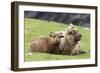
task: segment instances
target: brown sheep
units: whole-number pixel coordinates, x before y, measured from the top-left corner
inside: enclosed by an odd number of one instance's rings
[[[50,33],[50,35],[49,36],[51,37],[42,36],[34,39],[34,41],[33,39],[31,43],[30,44],[30,52],[38,52],[51,53],[58,53],[56,52],[60,49],[58,49],[59,45],[61,39],[60,38],[64,37],[59,33]],[[31,55],[31,53],[27,54],[30,55]]]

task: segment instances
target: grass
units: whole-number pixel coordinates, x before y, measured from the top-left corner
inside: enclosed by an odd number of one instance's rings
[[[85,59],[90,58],[90,55],[88,51],[90,50],[90,29],[88,30],[84,30],[84,27],[82,27],[76,26],[82,34],[82,45],[83,49],[88,53],[79,55],[74,56],[62,55],[51,54],[45,53],[33,53],[32,56],[27,56],[27,54],[29,51],[29,44],[32,39],[37,37],[38,36],[42,35],[44,36],[48,36],[49,32],[61,31],[65,30],[66,26],[67,28],[68,26],[61,23],[52,22],[52,21],[48,23],[47,21],[43,20],[33,19],[25,18],[25,27],[24,31],[25,39],[24,43],[25,42],[24,46],[25,50],[25,61],[43,61],[47,60],[45,61],[50,60],[62,60],[77,59]]]

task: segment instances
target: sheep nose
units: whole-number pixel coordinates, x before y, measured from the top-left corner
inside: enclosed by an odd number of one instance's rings
[[[80,41],[82,36],[79,32],[75,37],[75,41]]]

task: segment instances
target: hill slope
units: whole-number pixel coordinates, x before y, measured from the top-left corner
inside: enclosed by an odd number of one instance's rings
[[[83,54],[75,56],[60,55],[59,55],[44,53],[33,53],[32,56],[27,56],[27,54],[29,51],[29,43],[32,39],[37,37],[38,36],[42,35],[44,36],[48,36],[49,32],[61,31],[66,30],[64,29],[68,26],[66,25],[61,23],[51,22],[48,23],[47,21],[34,19],[25,18],[25,26],[24,33],[25,37],[24,35],[25,39],[24,37],[25,41],[23,42],[25,42],[24,46],[25,50],[25,61],[37,61],[52,60],[62,60],[67,59],[65,60],[72,59],[83,59],[90,58],[89,49],[90,51],[90,30],[85,30],[84,27],[81,27],[77,26],[77,27],[82,34],[82,45],[83,49],[88,53],[84,54]]]

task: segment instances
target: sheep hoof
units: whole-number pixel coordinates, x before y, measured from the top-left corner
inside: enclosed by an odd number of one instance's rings
[[[83,51],[80,51],[81,54],[85,54],[87,52]]]
[[[79,53],[72,53],[74,54],[70,54],[73,56],[79,55]]]

